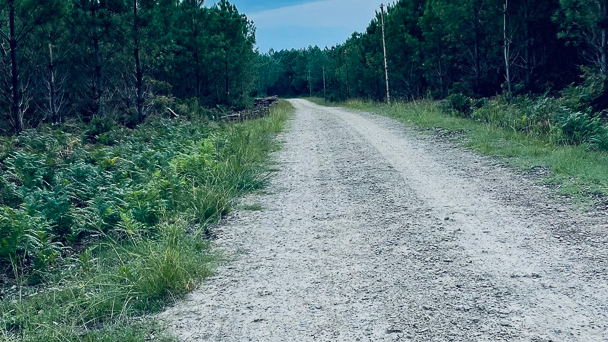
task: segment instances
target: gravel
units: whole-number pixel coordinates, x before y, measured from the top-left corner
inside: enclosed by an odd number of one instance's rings
[[[321,107],[304,100],[291,100],[297,111],[288,131],[279,137],[285,144],[275,157],[279,168],[265,194],[244,197],[243,204],[261,204],[263,211],[238,211],[214,229],[217,239],[213,244],[227,257],[215,274],[187,298],[161,314],[171,332],[184,341],[608,341],[608,237],[605,212],[583,213],[575,210],[528,177],[435,136],[416,134],[414,129],[389,118],[345,109]]]

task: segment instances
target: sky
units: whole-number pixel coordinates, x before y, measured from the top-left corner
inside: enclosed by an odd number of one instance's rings
[[[230,0],[232,4],[236,5],[240,12],[246,14],[248,18],[254,22],[257,29],[257,38],[258,46],[261,52],[267,52],[272,48],[276,50],[296,48],[303,48],[316,45],[322,48],[330,47],[343,42],[354,32],[363,32],[374,16],[374,12],[382,2],[387,3],[387,0],[259,0]],[[212,5],[215,1],[211,0],[207,3]]]

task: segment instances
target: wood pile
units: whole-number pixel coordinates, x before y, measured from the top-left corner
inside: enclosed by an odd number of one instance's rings
[[[228,121],[241,121],[260,118],[265,116],[269,114],[270,106],[275,103],[279,100],[277,96],[271,96],[273,97],[257,98],[254,100],[254,104],[252,109],[248,109],[241,111],[228,115],[223,116],[221,120]]]
[[[258,107],[260,106],[265,107],[269,107],[270,106],[279,100],[277,96],[271,96],[273,97],[257,98],[254,101],[254,107]]]

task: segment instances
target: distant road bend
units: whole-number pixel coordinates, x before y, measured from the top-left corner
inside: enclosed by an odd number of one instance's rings
[[[261,204],[264,211],[239,211],[216,229],[218,247],[230,259],[188,299],[160,315],[168,321],[169,329],[184,341],[608,341],[608,232],[605,213],[581,214],[552,199],[550,193],[525,176],[436,137],[416,134],[414,130],[389,118],[338,108],[325,108],[300,99],[292,101],[297,115],[281,138],[285,147],[275,155],[280,171],[275,174],[266,193],[243,199],[246,204]]]

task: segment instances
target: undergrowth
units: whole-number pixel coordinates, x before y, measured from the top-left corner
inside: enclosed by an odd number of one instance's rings
[[[279,147],[272,137],[281,131],[291,109],[286,101],[272,107],[270,116],[258,120],[236,124],[211,123],[205,119],[177,120],[154,119],[133,130],[94,122],[88,127],[48,127],[26,132],[18,137],[0,141],[0,265],[2,269],[0,315],[0,341],[140,341],[150,338],[156,328],[151,322],[134,322],[134,317],[162,309],[165,303],[190,291],[209,273],[214,257],[208,246],[208,223],[218,220],[230,210],[236,196],[260,188],[267,181],[267,154]]]

